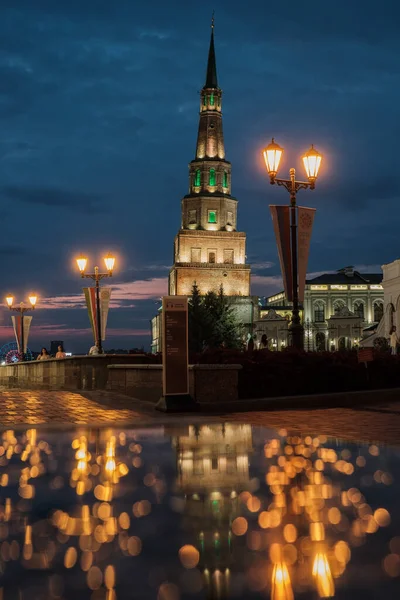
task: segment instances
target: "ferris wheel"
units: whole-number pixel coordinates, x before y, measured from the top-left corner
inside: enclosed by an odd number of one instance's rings
[[[0,364],[5,363],[9,364],[19,362],[21,361],[21,356],[18,350],[18,346],[16,342],[11,342],[4,345],[0,348]],[[31,351],[28,347],[25,356],[25,360],[29,361],[33,360],[33,356]]]

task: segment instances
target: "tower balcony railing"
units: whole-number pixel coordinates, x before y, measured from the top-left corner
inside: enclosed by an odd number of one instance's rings
[[[175,262],[174,265],[176,267],[203,267],[209,269],[220,269],[222,268],[226,270],[234,270],[240,268],[250,270],[251,265],[243,263],[230,263],[218,262],[214,263],[204,262]]]

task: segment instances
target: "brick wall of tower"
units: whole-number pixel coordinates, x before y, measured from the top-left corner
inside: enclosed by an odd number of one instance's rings
[[[170,295],[190,295],[194,281],[198,286],[202,295],[210,291],[218,292],[221,285],[223,285],[224,291],[227,296],[249,296],[250,292],[250,267],[243,265],[243,268],[238,267],[228,269],[223,266],[216,268],[212,268],[208,265],[203,267],[195,265],[189,266],[175,266],[171,271],[174,277],[170,277],[170,284],[173,280],[174,289],[170,289]]]
[[[211,262],[209,256],[211,251],[215,253],[215,263],[221,265],[227,262],[226,257],[232,252],[232,263],[237,265],[245,263],[245,247],[246,237],[244,233],[238,232],[205,232],[204,231],[188,231],[182,232],[176,236],[174,263],[207,263]],[[194,255],[195,253],[201,255],[195,259]]]

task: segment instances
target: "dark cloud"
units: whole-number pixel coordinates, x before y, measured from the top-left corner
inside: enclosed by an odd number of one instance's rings
[[[0,192],[5,198],[14,202],[19,202],[34,205],[40,205],[53,208],[65,208],[71,210],[86,213],[101,213],[105,211],[105,202],[107,198],[103,196],[81,192],[74,192],[66,190],[62,190],[43,188],[33,188],[11,187],[3,187]]]

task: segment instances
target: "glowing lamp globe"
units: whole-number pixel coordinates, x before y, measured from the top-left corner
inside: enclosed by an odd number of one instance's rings
[[[311,147],[302,158],[303,158],[303,162],[307,176],[310,182],[315,183],[317,178],[322,158],[321,154],[316,151],[312,144]]]
[[[269,175],[272,181],[276,176],[278,171],[281,158],[283,153],[283,149],[274,141],[273,137],[271,142],[263,151],[263,155],[267,170]]]
[[[87,257],[86,259],[83,255],[76,260],[80,272],[83,273],[85,272],[87,264]]]
[[[104,259],[105,264],[108,271],[110,273],[113,271],[115,263],[115,257],[114,257],[109,253]]]
[[[29,301],[33,309],[34,308],[35,308],[37,301],[37,296],[35,295],[30,295],[29,297]]]
[[[6,298],[6,302],[8,307],[11,308],[13,304],[14,299],[13,296],[9,295]]]

